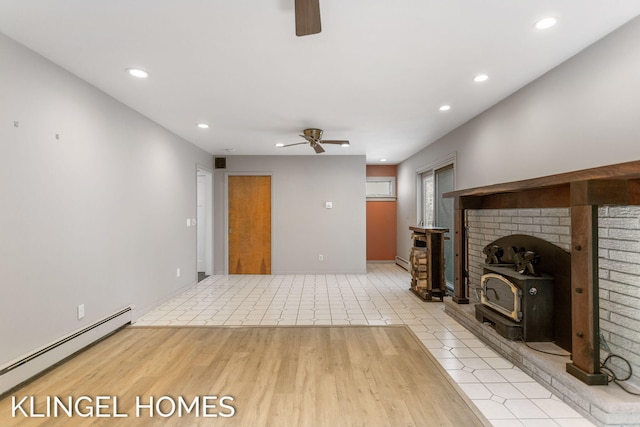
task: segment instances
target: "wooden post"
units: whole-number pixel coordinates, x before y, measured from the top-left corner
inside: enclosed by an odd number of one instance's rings
[[[600,372],[599,330],[598,253],[598,205],[581,203],[589,203],[591,198],[586,195],[589,191],[589,183],[577,182],[571,184],[571,198],[572,202],[571,211],[571,287],[572,349],[572,362],[566,365],[566,371],[589,385],[607,385],[607,377]]]
[[[461,197],[455,197],[454,202],[454,243],[454,293],[452,300],[459,304],[468,304],[469,300],[467,290],[468,285],[467,254],[467,240],[466,231],[465,210],[463,205],[463,201]]]

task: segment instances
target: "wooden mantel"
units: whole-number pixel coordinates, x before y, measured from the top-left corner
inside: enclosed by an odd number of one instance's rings
[[[600,372],[599,341],[598,264],[598,207],[604,205],[640,205],[640,161],[630,162],[531,179],[462,190],[446,193],[443,197],[454,198],[455,213],[454,258],[454,301],[460,304],[468,303],[468,260],[465,210],[474,209],[565,208],[571,208],[571,231],[572,363],[567,364],[567,371],[588,384],[606,384],[606,376]]]

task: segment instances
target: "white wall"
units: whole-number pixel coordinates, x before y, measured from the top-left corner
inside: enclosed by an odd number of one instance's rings
[[[215,189],[214,214],[216,243],[215,254],[215,273],[220,274],[225,272],[225,252],[224,241],[227,237],[223,223],[226,204],[225,174],[241,173],[270,174],[272,179],[272,273],[280,274],[307,273],[311,274],[328,273],[366,273],[366,163],[365,156],[335,156],[314,154],[309,156],[227,156],[227,169],[216,169],[214,177]],[[325,209],[325,201],[333,202],[333,209]],[[324,255],[324,262],[318,260],[318,254]]]
[[[0,34],[0,365],[132,303],[143,310],[196,282],[196,227],[186,228],[186,218],[196,217],[196,164],[211,167],[211,156],[41,57]],[[78,321],[76,311],[78,304],[85,304],[87,317]],[[177,267],[182,268],[182,277],[176,278]]]
[[[640,17],[630,22],[493,107],[414,155],[398,166],[398,255],[406,259],[408,255],[409,226],[416,224],[416,170],[425,164],[431,164],[456,152],[456,189],[463,189],[548,175],[640,159],[640,128],[638,124],[640,105],[640,50],[637,46],[640,39]]]

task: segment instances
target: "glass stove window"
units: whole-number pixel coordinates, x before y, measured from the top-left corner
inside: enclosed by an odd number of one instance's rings
[[[514,311],[515,303],[514,293],[509,285],[503,281],[495,278],[488,278],[485,284],[485,299],[493,304],[501,307],[510,312]]]

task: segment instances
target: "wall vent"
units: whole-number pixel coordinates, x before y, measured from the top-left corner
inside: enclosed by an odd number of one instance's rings
[[[226,158],[224,157],[215,157],[214,160],[214,165],[215,169],[226,169]]]

